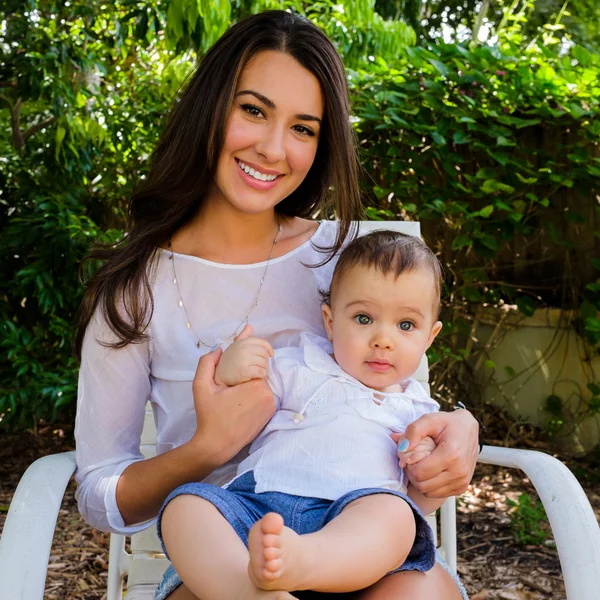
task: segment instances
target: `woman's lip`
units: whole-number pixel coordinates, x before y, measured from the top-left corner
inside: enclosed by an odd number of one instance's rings
[[[269,175],[273,175],[280,176],[284,174],[281,172],[263,167],[247,161],[237,158],[235,159],[238,164],[241,162],[248,166],[256,171],[260,172],[262,174]]]
[[[247,185],[257,190],[264,191],[268,191],[272,189],[281,181],[282,177],[279,176],[275,179],[271,181],[264,181],[256,179],[250,175],[245,172],[241,167],[238,160],[236,159],[237,170],[243,182]],[[247,162],[243,164],[247,164],[250,166]]]
[[[392,368],[391,364],[386,362],[372,361],[366,361],[367,365],[374,371],[378,373],[383,373],[387,371]]]

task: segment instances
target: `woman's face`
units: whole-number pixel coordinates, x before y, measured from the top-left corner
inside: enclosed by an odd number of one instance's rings
[[[323,115],[323,97],[318,79],[286,53],[265,51],[256,55],[242,71],[226,127],[224,145],[218,162],[215,180],[216,186],[208,201],[225,201],[240,212],[256,214],[268,211],[298,188],[311,168],[316,154]]]

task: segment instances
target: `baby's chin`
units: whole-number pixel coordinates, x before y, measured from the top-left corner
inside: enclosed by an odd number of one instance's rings
[[[404,390],[404,386],[399,382],[390,384],[386,386],[374,385],[374,382],[370,381],[363,381],[357,378],[363,385],[377,391],[384,393],[402,393]]]

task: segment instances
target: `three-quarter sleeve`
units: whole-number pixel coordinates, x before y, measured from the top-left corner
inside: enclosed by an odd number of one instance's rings
[[[150,343],[129,344],[122,348],[111,348],[102,343],[114,341],[115,337],[108,327],[103,317],[97,311],[87,328],[82,348],[82,358],[79,377],[75,432],[77,469],[75,476],[78,484],[77,497],[80,512],[87,523],[100,530],[129,535],[148,526],[148,522],[126,527],[116,502],[116,487],[122,472],[132,463],[144,459],[139,447],[144,420],[145,406],[151,391],[150,370]]]

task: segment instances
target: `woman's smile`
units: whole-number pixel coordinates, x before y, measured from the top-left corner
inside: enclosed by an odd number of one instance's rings
[[[235,159],[239,169],[238,169],[240,176],[245,183],[251,187],[258,190],[272,190],[281,180],[284,175],[274,172],[273,170],[257,166],[250,163],[243,162],[239,159]]]

